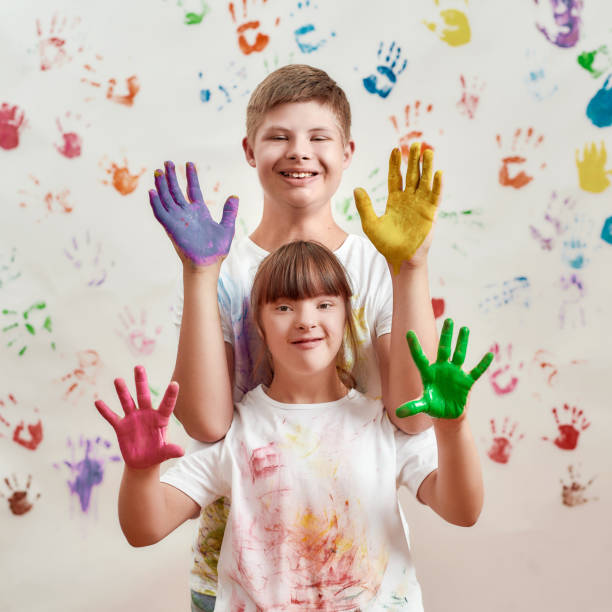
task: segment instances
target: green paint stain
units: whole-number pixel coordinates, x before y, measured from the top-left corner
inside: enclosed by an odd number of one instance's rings
[[[18,355],[21,356],[26,352],[27,348],[27,346],[25,346],[19,351]]]
[[[35,330],[33,326],[29,323],[26,323],[25,326],[26,330],[32,335],[35,335]]]
[[[2,314],[17,314],[17,311],[13,310],[2,309]]]
[[[23,318],[27,320],[29,315],[32,310],[41,310],[47,307],[45,302],[39,302],[34,304],[30,307],[30,308],[23,312]]]
[[[14,323],[14,324],[7,326],[2,329],[3,332],[6,332],[10,330],[16,328],[14,327],[18,327],[18,323]]]
[[[210,7],[202,0],[201,1],[201,12],[189,12],[185,13],[184,20],[184,25],[197,25],[201,23],[210,10]],[[179,6],[182,6],[182,2],[179,1]]]
[[[51,317],[47,317],[44,323],[43,324],[43,328],[50,332],[52,331],[52,326]]]

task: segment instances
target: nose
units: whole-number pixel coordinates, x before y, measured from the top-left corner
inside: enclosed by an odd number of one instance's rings
[[[309,143],[307,139],[301,138],[295,138],[290,141],[290,145],[287,149],[287,158],[294,161],[301,160],[307,160],[311,159],[311,153]]]
[[[306,307],[304,304],[298,311],[295,323],[297,328],[301,331],[306,331],[316,327],[315,311],[311,308]]]

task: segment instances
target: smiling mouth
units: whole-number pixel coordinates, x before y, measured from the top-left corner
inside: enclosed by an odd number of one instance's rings
[[[280,174],[285,177],[290,178],[298,179],[309,178],[317,175],[319,173],[313,172],[289,172],[281,171]]]
[[[310,338],[302,340],[294,341],[293,340],[292,344],[305,345],[313,344],[323,340],[323,338]]]

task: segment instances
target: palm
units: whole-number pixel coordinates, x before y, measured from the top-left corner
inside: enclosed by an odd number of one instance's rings
[[[493,359],[493,353],[487,353],[469,373],[464,372],[461,368],[465,360],[469,331],[465,326],[461,328],[452,360],[449,362],[452,341],[453,323],[451,319],[447,319],[444,324],[441,335],[436,363],[430,364],[413,331],[408,332],[407,337],[412,357],[421,375],[424,389],[423,397],[402,405],[396,411],[397,417],[404,417],[423,412],[437,418],[453,419],[461,416],[465,408],[471,387],[489,366]]]
[[[368,195],[361,187],[355,190],[356,205],[361,219],[364,232],[375,246],[392,266],[395,273],[399,272],[402,261],[412,261],[417,252],[427,251],[431,242],[430,234],[441,189],[441,173],[436,171],[432,187],[433,153],[430,149],[423,153],[423,168],[421,173],[419,168],[420,144],[414,142],[410,149],[405,189],[403,185],[401,171],[401,155],[398,149],[393,150],[390,157],[388,183],[389,193],[385,212],[380,218],[375,215]]]
[[[194,164],[187,163],[187,174],[189,203],[184,197],[178,184],[173,162],[167,162],[165,175],[160,169],[155,172],[156,190],[149,191],[150,201],[154,214],[171,238],[180,255],[197,265],[207,266],[226,256],[229,251],[235,230],[235,222],[238,206],[238,199],[232,195],[225,203],[222,218],[218,224],[213,220],[201,192]]]
[[[178,395],[178,384],[173,382],[169,385],[157,412],[152,406],[145,369],[141,366],[136,366],[135,372],[138,406],[137,408],[123,379],[115,379],[115,386],[126,417],[121,418],[115,413],[101,400],[95,402],[96,407],[102,416],[109,422],[116,432],[121,452],[125,462],[130,468],[143,469],[154,466],[170,458],[182,456],[184,451],[177,445],[166,443],[166,429]]]

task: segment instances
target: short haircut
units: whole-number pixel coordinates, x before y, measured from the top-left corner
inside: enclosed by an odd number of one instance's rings
[[[265,114],[278,105],[289,103],[316,101],[330,108],[337,118],[340,130],[345,144],[350,140],[351,116],[350,106],[346,95],[340,86],[323,70],[304,64],[290,64],[282,67],[269,74],[264,80],[257,85],[251,96],[247,107],[246,122],[247,140],[252,146],[257,131],[263,121]]]
[[[257,329],[263,334],[261,319],[261,307],[282,298],[297,300],[310,298],[322,295],[331,295],[343,298],[346,314],[344,339],[338,355],[337,366],[338,375],[345,386],[353,388],[356,384],[350,370],[357,361],[358,344],[354,319],[352,315],[351,299],[353,292],[344,267],[332,252],[323,245],[314,241],[293,241],[282,246],[265,258],[260,265],[254,278],[250,299],[252,320]],[[265,355],[270,363],[263,364],[264,355],[258,355],[257,364],[267,385],[271,380],[272,364],[266,347]]]

